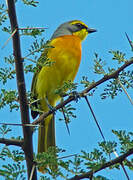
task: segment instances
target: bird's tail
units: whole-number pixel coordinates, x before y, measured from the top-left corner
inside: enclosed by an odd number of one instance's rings
[[[55,126],[54,115],[51,115],[44,119],[44,122],[42,122],[40,128],[39,126],[38,141],[38,153],[47,152],[49,147],[54,146],[55,146]]]
[[[39,126],[38,141],[38,153],[40,153],[47,152],[49,148],[49,147],[53,147],[54,146],[55,148],[55,126],[54,115],[51,115],[44,119],[44,122],[42,122],[40,128]],[[48,164],[45,166],[38,167],[40,168],[38,170],[43,173],[45,173],[45,168],[49,166],[52,169],[58,168],[54,165],[54,167],[52,164],[52,166],[49,164]],[[55,155],[56,157],[56,152]]]

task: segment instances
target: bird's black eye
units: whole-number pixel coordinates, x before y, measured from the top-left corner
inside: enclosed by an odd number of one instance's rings
[[[82,24],[78,23],[75,25],[79,28],[83,28],[84,26]]]
[[[78,24],[74,24],[78,27],[79,30],[83,29],[87,29],[87,27],[80,23],[76,23]]]

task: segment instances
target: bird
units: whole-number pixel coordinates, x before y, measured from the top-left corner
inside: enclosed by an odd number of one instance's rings
[[[62,98],[56,92],[55,94],[55,90],[62,86],[64,82],[70,81],[74,81],[76,75],[78,71],[80,65],[82,49],[82,41],[86,38],[88,34],[96,32],[96,30],[88,27],[85,23],[80,20],[72,20],[62,24],[56,29],[51,38],[48,42],[48,46],[51,46],[51,48],[45,48],[41,55],[41,61],[44,62],[47,56],[49,62],[53,62],[48,66],[45,65],[37,69],[33,76],[31,88],[31,92],[35,101],[32,106],[38,108],[43,112],[48,112],[50,107],[55,107],[57,102]],[[47,152],[49,147],[56,146],[55,139],[55,125],[54,116],[53,114],[46,117],[42,123],[41,121],[41,126],[39,127],[38,138],[38,153]],[[35,119],[40,113],[33,108],[31,111],[32,118]]]

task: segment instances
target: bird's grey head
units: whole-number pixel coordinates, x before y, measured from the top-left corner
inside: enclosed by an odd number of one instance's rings
[[[94,32],[96,32],[96,30],[91,28],[87,28],[89,27],[84,23],[82,21],[76,20],[72,20],[74,21],[69,21],[60,25],[56,30],[52,36],[51,39],[53,39],[61,36],[68,35],[72,35],[76,33],[76,32],[80,32],[81,30],[85,30],[83,31],[87,33],[86,34]]]

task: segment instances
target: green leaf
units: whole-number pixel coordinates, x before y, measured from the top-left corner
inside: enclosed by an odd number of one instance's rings
[[[20,29],[21,34],[19,35],[32,36],[35,38],[38,36],[41,36],[42,34],[45,30],[43,29],[39,29],[38,27],[38,29],[33,27],[29,27],[29,26],[23,29]]]
[[[4,157],[3,161],[4,160],[4,161],[2,166],[0,170],[0,175],[6,179],[7,180],[12,180],[17,179],[24,180],[25,178],[24,176],[26,172],[24,165],[21,163],[25,160],[24,153],[22,151],[14,150],[13,151],[9,150],[9,148],[5,146],[2,150],[1,154],[0,152],[0,157]],[[5,159],[9,161],[11,161],[11,163],[9,164],[5,163],[4,165],[5,161],[4,159]]]
[[[65,106],[64,105],[63,110],[61,108],[59,111],[64,113],[65,115],[65,119],[66,117],[65,121],[66,123],[70,123],[71,122],[71,118],[76,118],[76,115],[72,112],[76,110],[74,107],[73,108],[71,104],[69,104]],[[65,120],[61,118],[60,118],[59,120]]]
[[[13,131],[9,128],[8,127],[8,126],[4,124],[0,127],[0,134],[4,137],[7,133]]]
[[[19,109],[19,105],[17,99],[16,99],[18,96],[18,92],[17,94],[16,90],[8,90],[10,91],[3,89],[1,89],[0,98],[0,109],[5,107],[5,106],[9,105],[10,111],[14,110],[12,109],[18,110]]]
[[[110,179],[109,179],[103,176],[99,175],[95,177],[93,177],[93,180],[112,180]]]
[[[0,25],[2,25],[7,19],[8,17],[7,14],[8,16],[6,8],[4,4],[0,4]]]
[[[105,75],[106,74],[104,69],[102,68],[105,66],[105,62],[103,62],[101,58],[99,58],[97,53],[93,54],[95,55],[94,64],[94,73],[98,74],[102,74]]]
[[[30,0],[22,0],[25,5],[30,5],[34,7],[38,7],[37,6],[39,2],[38,1]]]
[[[59,87],[55,90],[55,94],[59,94],[61,96],[65,96],[66,95],[66,91],[68,91],[68,94],[72,95],[70,94],[73,93],[74,90],[74,93],[77,87],[77,83],[75,83],[69,80],[70,81],[65,81],[61,87]]]
[[[130,149],[133,148],[133,133],[131,132],[126,133],[126,131],[125,130],[121,130],[117,131],[116,130],[112,130],[112,131],[118,138],[120,142],[121,146],[121,153],[125,153],[126,152]]]
[[[112,99],[116,98],[114,97],[117,96],[119,92],[123,92],[122,91],[120,84],[119,84],[117,79],[113,79],[115,80],[110,80],[108,84],[107,84],[105,89],[104,87],[104,92],[100,95],[102,99],[106,99],[107,97],[111,97]]]
[[[0,80],[4,85],[6,83],[8,79],[14,79],[14,74],[16,74],[16,71],[14,70],[10,67],[6,68],[8,67],[3,67],[5,68],[0,68]]]
[[[113,54],[113,56],[112,60],[117,60],[119,64],[123,62],[124,62],[128,61],[125,59],[125,56],[126,54],[119,51],[111,51],[113,50],[109,51],[109,53]]]
[[[98,143],[103,152],[104,152],[108,155],[114,152],[117,145],[117,143],[115,142],[108,141],[104,141],[100,143]]]

